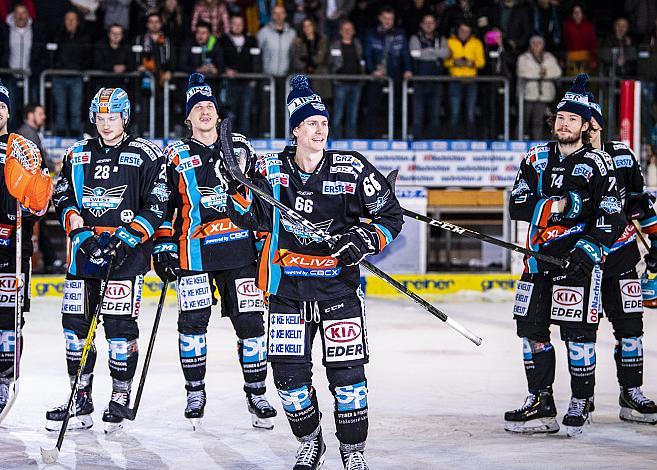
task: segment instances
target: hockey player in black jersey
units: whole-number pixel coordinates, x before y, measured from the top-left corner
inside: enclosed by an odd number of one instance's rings
[[[292,89],[287,100],[293,144],[280,153],[267,155],[259,160],[258,171],[251,181],[287,206],[293,208],[314,224],[335,237],[333,248],[302,226],[281,216],[280,211],[238,185],[224,168],[232,200],[227,207],[230,218],[237,226],[268,232],[258,264],[258,286],[270,294],[269,307],[268,359],[271,363],[275,382],[293,433],[300,442],[294,470],[311,470],[321,467],[325,450],[316,390],[312,384],[311,346],[318,331],[322,340],[323,362],[334,399],[334,416],[343,464],[346,469],[366,469],[364,450],[368,427],[367,385],[364,368],[369,359],[363,296],[359,284],[359,263],[365,256],[378,253],[397,236],[402,226],[402,211],[391,187],[384,176],[358,152],[324,150],[329,132],[328,112],[320,97],[311,90],[304,75],[292,79]]]
[[[652,245],[657,246],[657,216],[653,204],[653,196],[647,193],[640,165],[630,148],[625,143],[615,141],[603,142],[602,137],[605,123],[599,105],[595,103],[593,95],[589,94],[589,104],[591,108],[591,145],[608,153],[614,164],[617,184],[626,216],[630,219],[620,237],[611,247],[604,266],[602,285],[602,302],[605,315],[612,325],[616,342],[614,353],[620,390],[619,402],[621,420],[657,424],[657,404],[644,396],[641,389],[643,381],[643,307],[641,287],[636,268],[640,258],[635,224],[632,219],[636,220],[644,233],[648,235]],[[647,269],[657,273],[657,248],[652,248],[646,256]]]
[[[62,322],[66,344],[66,358],[69,377],[74,380],[91,320],[86,313],[95,311],[100,295],[100,283],[108,268],[110,254],[115,253],[114,267],[101,308],[101,315],[109,350],[109,366],[112,383],[111,400],[125,406],[129,405],[131,384],[137,366],[139,333],[137,319],[140,311],[143,276],[150,268],[153,233],[162,223],[167,202],[166,170],[161,151],[156,145],[144,139],[126,134],[125,130],[130,117],[130,102],[125,91],[119,88],[101,88],[90,103],[89,120],[97,127],[98,137],[77,142],[67,150],[53,198],[58,216],[69,238],[69,256],[62,308]],[[75,406],[78,427],[87,428],[93,424],[91,417],[93,406],[91,393],[96,351],[93,347],[79,381]],[[48,430],[58,430],[67,411],[65,405],[46,412]],[[108,406],[101,417],[108,432],[120,427],[122,419],[110,413]]]
[[[602,281],[601,265],[626,226],[612,164],[608,155],[602,151],[593,149],[588,143],[591,114],[585,89],[587,75],[579,75],[570,90],[558,104],[553,129],[555,141],[533,147],[522,161],[510,198],[510,217],[530,223],[526,247],[569,261],[567,268],[561,269],[531,257],[525,257],[525,270],[517,286],[514,310],[518,336],[523,339],[523,356],[529,392],[524,405],[519,409],[505,413],[505,430],[522,433],[543,432],[557,432],[559,427],[555,419],[557,413],[552,392],[555,370],[555,352],[550,340],[550,323],[560,325],[562,340],[566,342],[572,394],[569,408],[563,420],[570,437],[579,434],[589,417],[594,388],[596,331],[602,310],[600,289]]]
[[[230,318],[238,338],[237,349],[244,379],[244,391],[254,427],[272,429],[276,411],[265,398],[265,381],[267,373],[265,328],[263,320],[264,306],[263,294],[255,285],[256,263],[257,254],[253,232],[238,227],[231,222],[226,213],[226,194],[222,188],[219,170],[220,158],[217,127],[219,120],[216,100],[201,74],[195,73],[190,76],[186,106],[187,124],[191,129],[192,137],[171,143],[165,150],[170,198],[165,221],[157,232],[154,250],[154,267],[161,278],[178,282],[178,323],[180,360],[186,383],[187,403],[185,414],[195,427],[198,420],[203,417],[206,400],[205,382],[206,364],[206,335],[216,287],[221,297],[222,315]],[[254,171],[256,157],[254,150],[243,135],[233,134],[234,147],[245,152],[248,171]]]

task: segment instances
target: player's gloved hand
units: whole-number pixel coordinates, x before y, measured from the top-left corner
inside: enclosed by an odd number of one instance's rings
[[[242,185],[240,182],[235,179],[229,170],[227,164],[224,159],[223,155],[220,151],[219,159],[220,163],[215,167],[218,168],[221,179],[221,184],[222,188],[228,195],[232,195],[236,194]]]
[[[568,263],[567,267],[564,269],[564,273],[567,277],[571,277],[576,280],[585,280],[591,277],[594,267],[602,262],[602,251],[598,244],[590,237],[586,236],[577,242],[567,259]]]
[[[565,203],[562,217],[572,219],[576,218],[591,212],[591,200],[590,196],[586,191],[580,190],[569,191],[564,195]]]
[[[120,226],[110,238],[107,244],[103,249],[103,255],[109,258],[113,253],[115,257],[114,264],[114,268],[117,268],[123,265],[133,250],[141,240],[142,234],[138,231],[129,226]]]
[[[629,221],[630,220],[640,220],[652,211],[655,200],[655,196],[647,192],[642,193],[629,193],[627,196],[626,202],[624,210]]]
[[[171,237],[160,237],[155,243],[153,250],[153,261],[155,271],[162,281],[168,280],[170,282],[176,281],[180,271],[180,267],[178,251],[178,247]]]
[[[345,233],[332,237],[336,241],[331,249],[331,255],[347,266],[357,265],[368,255],[378,254],[379,250],[379,239],[374,227],[368,224],[361,224],[351,228]]]
[[[71,248],[71,257],[75,262],[75,274],[85,277],[94,278],[101,278],[104,271],[109,262],[105,259],[102,248],[101,238],[95,236],[94,232],[88,227],[83,226],[68,232],[72,243]]]
[[[644,257],[644,262],[645,260],[647,270],[653,273],[657,273],[657,237],[653,236],[650,236],[651,247],[648,252]]]

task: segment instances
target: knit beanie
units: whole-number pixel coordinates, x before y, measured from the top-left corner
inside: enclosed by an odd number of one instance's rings
[[[596,121],[604,130],[605,126],[605,122],[602,116],[602,112],[601,107],[597,102],[596,104],[594,96],[591,92],[588,92],[587,95],[592,118],[595,118]]]
[[[557,105],[557,112],[561,111],[568,112],[580,115],[584,121],[589,121],[591,117],[591,109],[590,109],[587,95],[586,86],[588,79],[588,75],[583,73],[577,75],[569,91],[565,94],[563,98]]]
[[[210,86],[205,81],[204,75],[199,73],[192,73],[189,77],[188,87],[186,93],[186,117],[188,116],[192,108],[198,103],[204,101],[211,101],[217,110],[218,112],[218,107],[216,99],[213,94]]]
[[[9,111],[10,113],[11,111],[11,106],[10,102],[9,91],[4,85],[0,79],[0,102],[1,102],[5,103]]]
[[[321,97],[312,90],[309,85],[308,78],[304,75],[297,75],[291,79],[291,90],[287,98],[287,106],[289,114],[289,126],[290,130],[295,128],[306,119],[312,116],[317,115],[325,116],[328,120],[329,114],[327,108],[322,101]]]

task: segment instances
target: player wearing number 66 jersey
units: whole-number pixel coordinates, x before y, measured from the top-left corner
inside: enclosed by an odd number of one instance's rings
[[[259,261],[258,286],[271,294],[269,308],[268,359],[272,364],[274,379],[293,433],[300,442],[295,469],[314,470],[322,465],[325,446],[322,436],[316,390],[312,385],[311,349],[314,337],[319,330],[323,346],[323,362],[334,399],[334,415],[341,454],[345,469],[367,469],[363,454],[368,428],[367,386],[364,368],[369,359],[366,325],[358,264],[365,256],[379,253],[398,235],[403,223],[401,208],[390,185],[383,175],[358,152],[324,150],[329,129],[326,107],[319,96],[312,91],[305,76],[296,76],[287,103],[290,114],[290,128],[296,142],[277,154],[266,155],[259,161],[258,170],[252,179],[254,183],[334,237],[333,248],[302,225],[286,220],[279,211],[237,184],[223,167],[232,199],[227,206],[229,217],[237,226],[268,232]]]
[[[555,352],[550,340],[550,323],[560,325],[562,341],[566,341],[572,394],[569,408],[563,420],[569,435],[579,434],[591,411],[595,379],[595,343],[599,318],[602,312],[601,290],[603,261],[626,226],[612,162],[607,153],[592,148],[588,142],[591,114],[585,89],[587,78],[583,73],[577,77],[572,87],[558,105],[553,127],[555,141],[532,148],[522,161],[510,198],[510,214],[513,219],[530,223],[526,245],[533,250],[568,260],[568,266],[564,269],[525,256],[525,271],[517,287],[514,314],[517,325],[517,334],[523,341],[523,355],[529,394],[523,406],[505,414],[506,430],[514,432],[555,432],[559,429],[552,392],[555,370]]]
[[[253,232],[241,228],[232,223],[226,213],[226,197],[218,167],[221,163],[217,127],[219,120],[216,100],[209,85],[205,83],[203,75],[196,73],[190,76],[186,106],[187,123],[192,133],[191,137],[171,143],[165,150],[169,188],[171,194],[165,222],[157,232],[153,258],[156,271],[161,277],[178,282],[178,322],[180,362],[186,382],[187,400],[185,415],[194,427],[203,416],[206,399],[205,383],[206,363],[206,335],[216,287],[220,293],[222,314],[230,318],[238,338],[237,349],[243,375],[248,410],[251,414],[253,427],[271,429],[276,411],[265,398],[267,369],[263,315],[265,306],[262,292],[255,286],[256,260],[257,254]],[[247,173],[251,173],[255,165],[256,155],[251,145],[242,135],[232,134],[234,146],[245,153],[244,165]]]
[[[154,144],[144,139],[126,134],[125,130],[130,117],[130,101],[125,91],[119,88],[101,88],[92,100],[89,111],[90,121],[97,127],[98,137],[76,142],[67,152],[53,198],[58,216],[69,238],[69,257],[62,309],[62,322],[66,344],[66,357],[69,375],[73,382],[80,360],[83,347],[90,325],[90,317],[84,313],[94,311],[99,300],[101,283],[108,267],[110,253],[117,253],[101,311],[109,352],[109,368],[113,383],[112,401],[128,406],[131,382],[136,370],[138,354],[137,340],[139,332],[136,320],[140,311],[143,275],[150,269],[153,233],[162,223],[168,200],[165,165],[161,150]],[[93,409],[91,398],[92,376],[96,355],[95,347],[90,353],[78,385],[75,414],[79,425],[86,428],[92,425],[91,416]],[[66,405],[47,412],[47,430],[58,430],[67,412]],[[108,430],[113,430],[122,419],[110,413],[108,407],[102,416]]]

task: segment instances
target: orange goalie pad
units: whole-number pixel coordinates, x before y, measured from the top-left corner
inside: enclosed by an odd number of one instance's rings
[[[52,180],[47,174],[43,174],[41,168],[41,158],[38,150],[34,144],[21,136],[11,133],[8,142],[4,173],[5,183],[10,194],[15,198],[26,208],[36,213],[41,213],[46,210],[53,192]]]

